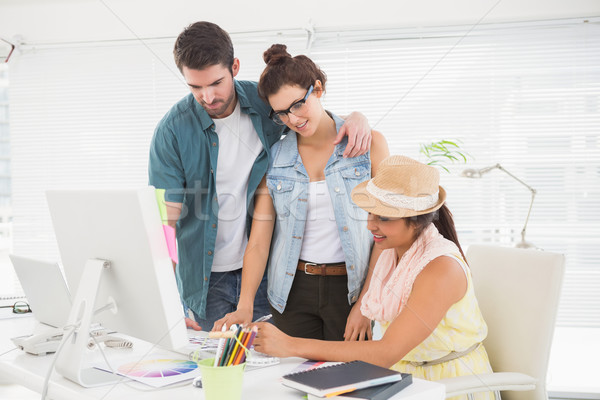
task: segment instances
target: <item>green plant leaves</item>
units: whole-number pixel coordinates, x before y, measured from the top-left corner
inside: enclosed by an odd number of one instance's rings
[[[461,150],[460,145],[463,143],[459,140],[454,141],[448,140],[442,140],[420,145],[420,153],[424,155],[428,160],[427,165],[437,166],[443,169],[447,172],[451,171],[443,164],[452,163],[467,163],[468,159],[472,157],[467,153]]]

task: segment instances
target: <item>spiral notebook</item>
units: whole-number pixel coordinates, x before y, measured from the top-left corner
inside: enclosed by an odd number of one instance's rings
[[[395,371],[362,361],[353,361],[345,363],[290,374],[282,376],[282,383],[287,386],[320,397],[328,397],[364,388],[402,380],[401,373]]]

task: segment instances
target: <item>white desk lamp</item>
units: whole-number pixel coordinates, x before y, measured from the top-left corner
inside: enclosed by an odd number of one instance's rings
[[[503,167],[499,164],[497,164],[492,166],[483,168],[478,170],[476,169],[466,169],[462,172],[461,176],[469,178],[481,178],[485,174],[495,169],[499,169],[526,187],[531,193],[531,199],[526,219],[523,227],[521,233],[521,241],[516,244],[515,247],[520,248],[537,248],[536,246],[529,242],[525,240],[526,229],[534,200],[536,194],[536,190],[508,171]]]

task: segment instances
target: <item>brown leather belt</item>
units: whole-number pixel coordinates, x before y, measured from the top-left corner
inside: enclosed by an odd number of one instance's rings
[[[345,263],[323,264],[318,264],[304,261],[300,260],[297,269],[304,272],[309,275],[332,276],[338,276],[347,274],[346,267]]]

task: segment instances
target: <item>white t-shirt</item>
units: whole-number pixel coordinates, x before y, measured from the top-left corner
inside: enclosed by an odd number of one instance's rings
[[[301,249],[300,259],[305,261],[319,263],[331,263],[344,262],[345,258],[335,218],[335,213],[327,185],[325,180],[319,181],[309,182],[308,194],[307,215]]]
[[[219,145],[216,175],[216,190],[219,204],[217,233],[212,268],[213,272],[223,272],[236,270],[242,267],[244,252],[247,244],[246,229],[246,222],[247,208],[246,201],[248,185],[251,170],[257,157],[263,149],[261,142],[249,116],[241,112],[239,102],[238,102],[233,113],[227,117],[213,120],[219,140]]]

